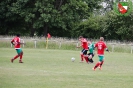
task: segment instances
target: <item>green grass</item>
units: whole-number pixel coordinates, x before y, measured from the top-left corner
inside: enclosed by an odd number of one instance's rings
[[[98,60],[97,54],[94,58],[95,64],[79,63],[80,59],[79,52],[80,54],[80,50],[74,50],[76,51],[68,50],[64,50],[44,49],[37,49],[23,48],[24,54],[23,59],[24,63],[22,64],[18,63],[19,59],[15,60],[14,63],[11,63],[10,60],[16,53],[14,49],[12,48],[0,48],[0,88],[132,88],[133,86],[133,55],[128,53],[105,53],[105,62],[101,71],[98,69],[95,71],[92,70],[93,67]],[[75,62],[71,62],[71,57],[75,57],[76,58]]]

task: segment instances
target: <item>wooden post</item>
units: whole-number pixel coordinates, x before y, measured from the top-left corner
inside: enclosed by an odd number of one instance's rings
[[[34,45],[36,49],[36,44],[37,42],[38,41],[34,40]]]
[[[62,43],[61,45],[61,40],[59,44],[59,48],[60,50]]]
[[[133,52],[133,45],[131,45],[131,55]]]

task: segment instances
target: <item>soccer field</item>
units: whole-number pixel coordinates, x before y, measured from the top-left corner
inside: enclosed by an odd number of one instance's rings
[[[80,59],[80,50],[75,51],[69,50],[63,50],[43,49],[28,49],[23,48],[24,53],[23,60],[24,63],[18,63],[19,59],[15,60],[13,64],[12,62],[11,64],[10,59],[17,54],[14,49],[12,48],[0,48],[0,88],[132,88],[133,86],[133,55],[128,53],[105,53],[105,62],[103,66],[102,70],[96,69],[98,70],[94,71],[92,69],[97,61],[98,61],[98,58],[96,54],[93,61],[96,61],[92,64],[83,63],[79,63]],[[76,57],[75,62],[71,62],[71,57]]]

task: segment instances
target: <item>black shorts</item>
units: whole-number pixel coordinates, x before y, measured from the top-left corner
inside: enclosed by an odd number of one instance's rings
[[[92,53],[88,53],[89,57],[91,54],[93,59],[94,55],[93,53]]]
[[[88,50],[84,49],[81,51],[83,54],[84,55],[86,55]]]
[[[94,54],[92,53],[88,53],[89,56],[92,55],[92,56],[91,60],[89,57],[88,59],[89,62],[92,63],[94,62],[92,58],[94,57]]]

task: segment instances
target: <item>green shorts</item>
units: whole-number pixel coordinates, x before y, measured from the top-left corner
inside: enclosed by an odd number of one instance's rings
[[[98,56],[99,58],[100,63],[102,60],[103,62],[104,56],[100,56],[101,55]]]
[[[22,51],[21,47],[20,49],[16,49],[16,51],[19,55]]]

